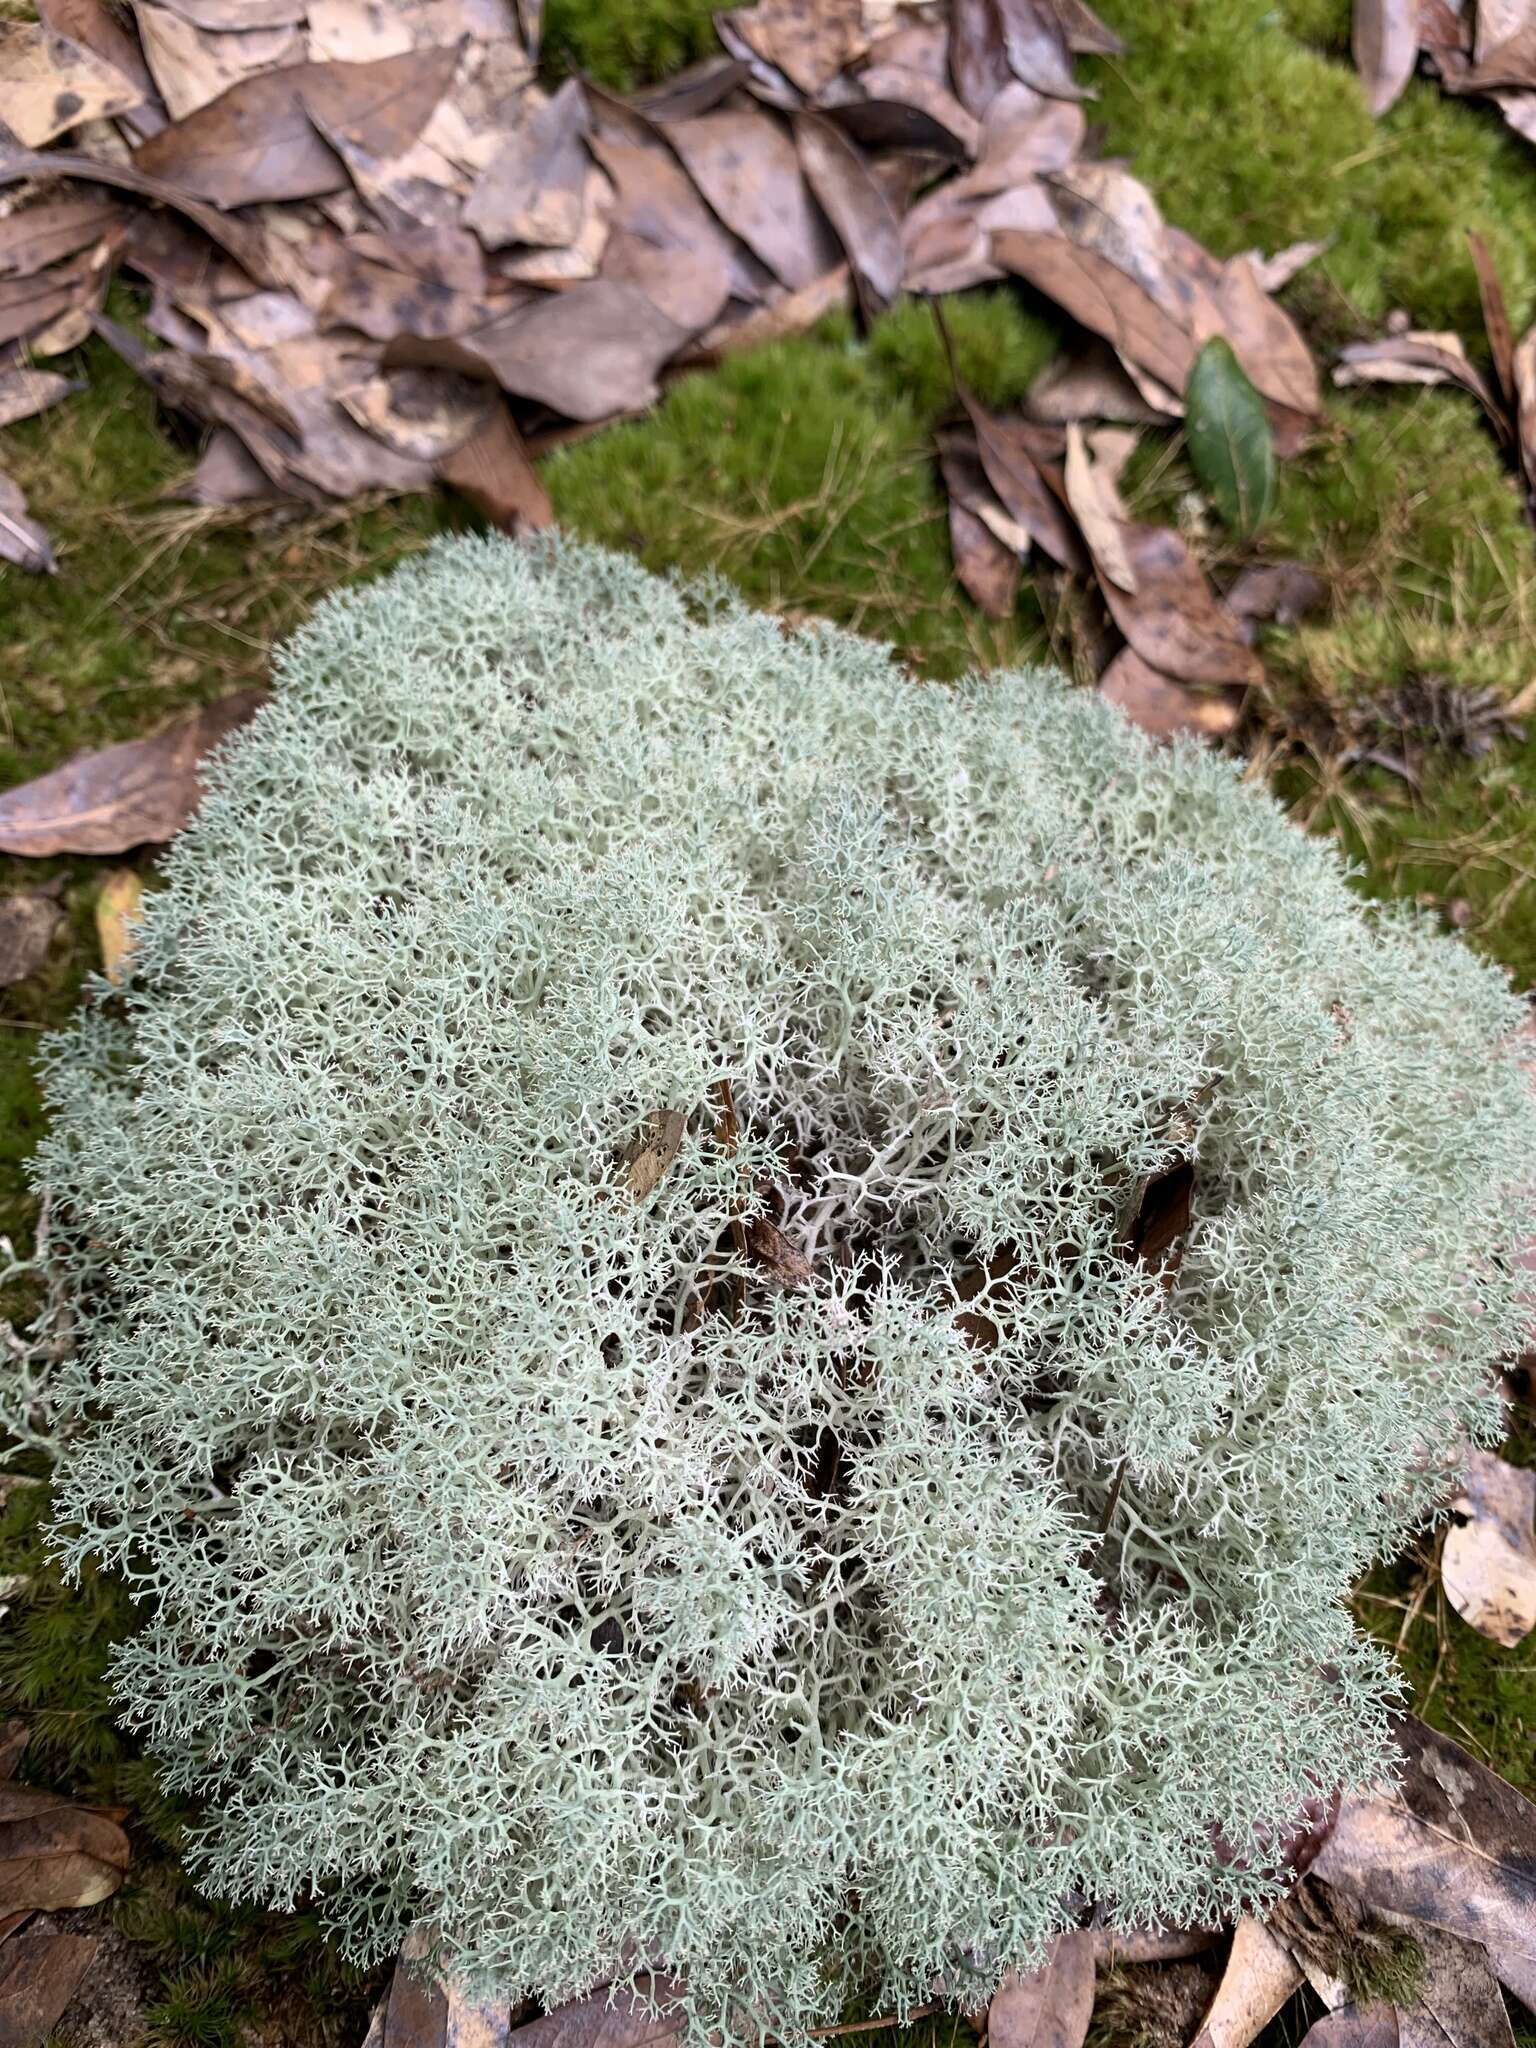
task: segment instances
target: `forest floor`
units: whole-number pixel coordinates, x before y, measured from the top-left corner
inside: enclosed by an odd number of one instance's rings
[[[1536,981],[1536,731],[1504,716],[1536,679],[1536,543],[1502,456],[1463,394],[1411,389],[1328,394],[1325,430],[1284,472],[1257,558],[1301,558],[1324,578],[1328,602],[1315,622],[1265,637],[1266,686],[1245,730],[1250,756],[1308,829],[1339,834],[1370,893],[1428,903],[1526,987]],[[1380,123],[1369,117],[1349,57],[1347,0],[1102,0],[1126,55],[1083,61],[1102,155],[1124,157],[1164,210],[1220,256],[1319,237],[1329,246],[1282,295],[1321,360],[1404,310],[1415,328],[1481,331],[1466,230],[1477,230],[1497,255],[1517,330],[1536,318],[1536,155],[1483,103],[1452,100],[1421,78]],[[1026,580],[1015,617],[990,623],[956,589],[932,435],[954,394],[929,311],[907,302],[866,330],[837,313],[809,333],[681,378],[653,414],[564,448],[542,466],[561,523],[661,567],[719,567],[754,601],[786,615],[823,615],[892,642],[928,674],[1027,661],[1074,662],[1070,621]],[[78,750],[141,734],[182,709],[265,677],[271,646],[335,583],[372,576],[472,513],[438,495],[287,518],[193,507],[166,495],[192,464],[144,385],[94,340],[79,353],[82,395],[7,434],[5,462],[54,538],[60,573],[34,579],[0,566],[0,788],[40,774]],[[308,1923],[206,1907],[174,1874],[181,1817],[113,1728],[102,1676],[109,1645],[132,1624],[123,1596],[107,1582],[64,1589],[43,1559],[37,1533],[44,1487],[18,1485],[0,1510],[0,1571],[28,1582],[0,1638],[0,1709],[25,1716],[44,1775],[132,1811],[168,1853],[117,1910],[150,2039],[164,2048],[221,2048],[249,2038],[356,2038],[365,1987],[331,1962]],[[1416,1708],[1529,1794],[1536,1794],[1536,1636],[1514,1651],[1491,1646],[1446,1609],[1429,1548],[1377,1573],[1359,1590],[1360,1621],[1397,1648]],[[35,1220],[26,1167],[42,1117],[31,1061],[39,1033],[67,1016],[98,956],[93,911],[100,864],[64,858],[24,864],[26,886],[57,876],[69,916],[42,972],[0,994],[0,1230],[25,1246]],[[552,71],[579,68],[617,88],[666,74],[715,46],[705,0],[550,0],[547,50]],[[956,296],[947,308],[961,371],[984,402],[1015,405],[1067,338],[1063,320],[1019,287]],[[1126,494],[1139,517],[1186,520],[1193,480],[1179,439],[1167,435],[1132,462]],[[1394,749],[1415,720],[1416,782],[1357,757]],[[1536,1440],[1529,1409],[1506,1456],[1532,1463]],[[0,860],[0,890],[22,886],[23,863]]]

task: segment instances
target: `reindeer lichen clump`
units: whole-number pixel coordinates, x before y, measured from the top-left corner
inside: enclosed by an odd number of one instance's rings
[[[1335,857],[1209,752],[1152,747],[1101,700],[1037,673],[925,686],[846,632],[785,629],[714,587],[676,587],[590,549],[447,541],[376,587],[333,597],[279,658],[276,700],[225,753],[199,820],[172,852],[125,992],[86,1010],[48,1058],[56,1124],[40,1160],[78,1290],[79,1353],[52,1388],[66,1438],[58,1542],[123,1570],[153,1603],[116,1672],[124,1703],[178,1784],[211,1796],[202,1866],[212,1887],[284,1905],[317,1893],[352,1951],[377,1956],[425,1917],[449,1964],[555,2001],[644,1959],[685,1976],[695,2025],[790,2033],[835,2016],[853,1988],[902,2004],[969,1967],[972,1993],[1091,1904],[1116,1921],[1201,1921],[1255,1895],[1279,1829],[1309,1795],[1379,1768],[1392,1678],[1344,1612],[1351,1579],[1435,1507],[1458,1436],[1497,1428],[1492,1369],[1522,1320],[1508,1253],[1521,1240],[1536,1121],[1503,980],[1416,914],[1363,905]]]

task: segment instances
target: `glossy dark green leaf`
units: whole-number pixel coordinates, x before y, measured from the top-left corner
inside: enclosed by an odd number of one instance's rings
[[[1273,436],[1264,403],[1226,340],[1216,336],[1202,347],[1191,370],[1185,392],[1187,444],[1196,473],[1226,523],[1240,534],[1251,534],[1260,526],[1271,508],[1275,486],[1275,458]]]

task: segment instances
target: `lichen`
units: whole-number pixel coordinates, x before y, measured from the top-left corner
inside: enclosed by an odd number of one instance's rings
[[[695,2027],[790,2034],[838,2014],[853,1987],[908,2006],[958,1957],[1023,1964],[1086,1898],[1119,1920],[1203,1921],[1263,1892],[1264,1844],[1313,1788],[1380,1769],[1392,1667],[1344,1611],[1351,1581],[1434,1509],[1458,1432],[1498,1432],[1491,1368],[1522,1325],[1510,1251],[1525,1236],[1536,1117],[1504,977],[1411,912],[1363,906],[1338,861],[1221,757],[1153,747],[1099,699],[1035,672],[921,685],[876,645],[832,628],[790,631],[715,585],[672,586],[595,549],[444,541],[378,586],[332,597],[279,657],[276,700],[223,755],[199,820],[170,853],[127,988],[86,1010],[46,1057],[54,1127],[38,1157],[79,1298],[80,1351],[50,1393],[65,1444],[54,1538],[71,1565],[110,1564],[154,1607],[114,1666],[123,1704],[181,1789],[211,1798],[199,1864],[211,1888],[283,1906],[317,1899],[352,1954],[385,1954],[413,1918],[435,1923],[445,1962],[553,2001],[644,1958],[684,1973]],[[1192,1187],[1189,1224],[1138,1256],[1138,1227],[1171,1177]],[[637,1199],[636,1148],[675,1138]]]

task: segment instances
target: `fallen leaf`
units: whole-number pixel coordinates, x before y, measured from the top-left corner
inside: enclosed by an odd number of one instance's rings
[[[1098,682],[1099,693],[1124,712],[1131,721],[1154,738],[1170,739],[1180,734],[1216,739],[1227,736],[1239,722],[1240,708],[1230,694],[1200,691],[1152,669],[1132,647],[1126,646],[1114,657]]]
[[[137,874],[131,869],[117,869],[109,872],[102,880],[96,899],[94,914],[104,976],[115,986],[121,986],[136,942],[136,928],[143,910],[143,886]]]
[[[97,1938],[65,1933],[46,1933],[8,1941],[0,1949],[0,2041],[4,2048],[39,2048],[58,2023],[85,1977],[100,1947]]]
[[[1067,500],[1100,575],[1130,594],[1137,590],[1137,575],[1122,533],[1128,517],[1118,489],[1118,474],[1136,441],[1134,434],[1102,432],[1089,436],[1074,422],[1067,429],[1064,481]]]
[[[281,490],[255,460],[237,434],[228,426],[215,426],[190,481],[178,495],[200,504],[229,505],[281,498]]]
[[[506,404],[500,402],[475,433],[438,463],[438,477],[458,491],[501,530],[516,535],[539,530],[553,524],[553,506]]]
[[[304,24],[307,17],[307,0],[158,0],[158,4],[196,26],[207,31],[237,31]]]
[[[1321,607],[1327,592],[1321,578],[1303,564],[1292,560],[1257,565],[1242,572],[1225,595],[1225,606],[1240,620],[1262,623],[1271,622],[1288,628]]]
[[[797,292],[790,292],[739,320],[719,322],[678,358],[679,365],[692,367],[744,350],[757,348],[807,331],[831,310],[850,305],[854,295],[850,269],[842,263]]]
[[[1093,339],[1081,354],[1058,354],[1029,388],[1028,404],[1033,417],[1063,425],[1075,422],[1113,421],[1139,425],[1164,423],[1165,415],[1146,401],[1126,372],[1115,353],[1108,345]]]
[[[1177,289],[1189,293],[1191,325],[1196,343],[1203,344],[1217,334],[1227,338],[1251,382],[1268,400],[1305,417],[1316,415],[1322,408],[1318,377],[1313,357],[1293,319],[1264,290],[1251,262],[1241,255],[1221,264],[1181,229],[1165,228],[1164,246]]]
[[[134,168],[222,208],[309,197],[340,189],[348,181],[344,164],[316,130],[309,109],[335,129],[344,128],[375,156],[396,155],[416,136],[452,78],[457,58],[451,50],[388,58],[369,64],[298,64],[280,72],[255,75],[145,142],[135,154]]]
[[[27,979],[44,963],[63,913],[56,896],[44,891],[10,893],[0,897],[0,987],[9,987]]]
[[[813,100],[869,47],[861,0],[760,0],[757,6],[735,10],[728,18],[753,51],[789,79],[798,90]]]
[[[1121,1930],[1103,1928],[1092,1930],[1095,1958],[1107,1967],[1184,1959],[1208,1952],[1220,1937],[1216,1928],[1169,1929],[1153,1927]]]
[[[37,11],[44,28],[86,49],[133,84],[140,94],[140,104],[127,112],[135,125],[146,133],[164,119],[157,109],[155,90],[136,38],[128,32],[109,0],[38,0]]]
[[[4,471],[0,471],[0,557],[32,573],[52,573],[57,568],[50,540],[44,528],[30,517],[23,492]]]
[[[1515,2048],[1514,2034],[1499,1989],[1483,1947],[1437,1929],[1419,1928],[1414,1935],[1424,1959],[1424,1975],[1413,2003],[1400,2005],[1397,2019],[1404,2048],[1502,2048]]]
[[[1448,76],[1445,81],[1448,90],[1459,92],[1482,92],[1497,88],[1528,88],[1536,85],[1536,22],[1528,22],[1519,31],[1487,50],[1468,70],[1454,79]]]
[[[349,249],[320,302],[319,312],[325,326],[353,328],[377,341],[389,342],[402,335],[432,340],[465,334],[488,325],[533,295],[514,294],[498,299],[476,292],[451,289],[421,276],[417,271],[407,272],[362,258]]]
[[[1330,245],[1327,239],[1301,240],[1264,257],[1257,250],[1246,252],[1242,260],[1247,262],[1262,290],[1267,294],[1277,293],[1305,268],[1325,253]]]
[[[828,115],[865,148],[927,151],[967,159],[975,154],[980,140],[980,126],[942,82],[900,65],[890,64],[865,68],[853,82],[864,98],[846,101],[828,110]]]
[[[1274,438],[1262,400],[1243,370],[1230,344],[1219,335],[1206,342],[1196,359],[1185,390],[1186,444],[1195,472],[1226,524],[1241,536],[1252,536],[1272,509],[1276,484]]]
[[[746,1226],[747,1250],[752,1259],[784,1287],[793,1290],[809,1285],[814,1276],[813,1265],[770,1218],[760,1215],[748,1220]]]
[[[1518,403],[1513,370],[1515,346],[1506,303],[1494,259],[1481,237],[1474,230],[1468,230],[1468,241],[1478,282],[1481,305],[1499,392],[1506,408],[1513,412]]]
[[[807,186],[793,142],[776,115],[755,106],[731,106],[699,117],[668,124],[664,133],[706,201],[720,219],[787,287],[806,287],[838,264],[837,245]]]
[[[664,1977],[641,1977],[637,1990],[620,1990],[612,1998],[607,1985],[514,2029],[511,2038],[518,2048],[644,2048],[680,2033],[684,2024],[677,1983]]]
[[[1344,347],[1332,375],[1336,386],[1373,382],[1426,385],[1454,384],[1475,396],[1502,434],[1508,432],[1501,406],[1481,374],[1471,362],[1459,337],[1455,333],[1412,331]]]
[[[1536,1624],[1536,1472],[1516,1468],[1476,1447],[1469,1449],[1442,1554],[1441,1576],[1446,1595],[1455,1611],[1477,1632],[1506,1647],[1515,1647]]]
[[[600,278],[536,302],[468,336],[459,345],[510,393],[537,400],[575,420],[594,420],[643,409],[656,401],[658,371],[681,347],[687,335],[635,288]]]
[[[1095,1983],[1095,1951],[1091,1934],[1075,1930],[1056,1936],[1042,1965],[1023,1977],[1009,1971],[992,1998],[986,2016],[986,2037],[999,2048],[1082,2048],[1092,2013]]]
[[[1516,347],[1511,364],[1511,373],[1515,394],[1515,428],[1520,458],[1529,487],[1536,492],[1536,326],[1532,326]]]
[[[648,87],[644,87],[617,104],[648,122],[662,123],[688,118],[712,110],[746,83],[751,73],[745,61],[718,53]]]
[[[1152,668],[1177,680],[1201,684],[1255,684],[1263,679],[1262,664],[1244,639],[1237,620],[1215,597],[1204,575],[1180,536],[1171,529],[1128,520],[1120,522],[1119,539],[1136,583],[1132,593],[1103,573],[1099,582],[1112,617],[1126,639]]]
[[[27,148],[39,148],[64,131],[91,120],[110,117],[140,104],[143,95],[130,79],[84,45],[35,23],[0,19],[0,103],[5,127]]]
[[[1191,2048],[1248,2048],[1304,1981],[1303,1972],[1290,1955],[1258,1921],[1245,1915],[1236,1923],[1230,1955],[1216,1994]]]
[[[1363,2007],[1350,2004],[1341,2007],[1315,2022],[1304,2037],[1300,2048],[1401,2048],[1397,2011],[1394,2006],[1378,2004]]]
[[[56,372],[14,367],[0,370],[0,429],[45,411],[71,393],[81,388],[78,382]]]
[[[1010,618],[1016,605],[1022,570],[1022,547],[1028,546],[1028,536],[1019,530],[1015,539],[1005,538],[983,511],[1002,512],[978,459],[973,435],[945,435],[939,443],[940,467],[947,495],[951,546],[957,577],[969,596],[990,618]]]
[[[982,406],[957,381],[957,390],[974,427],[980,461],[998,499],[1026,534],[1060,566],[1080,575],[1088,570],[1088,555],[1068,510],[1065,480],[1059,465],[1064,446],[1056,429],[1019,417],[998,416]]]
[[[1049,0],[994,0],[1001,22],[1004,49],[1014,76],[1034,89],[1053,97],[1074,100],[1086,96],[1076,81],[1065,31]]]
[[[1182,391],[1195,355],[1195,343],[1182,324],[1111,260],[1091,249],[1077,247],[1058,234],[1009,230],[991,236],[991,255],[1000,268],[1022,277],[1086,328],[1109,342],[1123,358],[1134,360],[1172,391]]]
[[[1396,102],[1412,77],[1419,49],[1418,0],[1355,0],[1351,46],[1371,114],[1379,118]]]
[[[1345,1796],[1333,1831],[1313,1865],[1315,1876],[1373,1907],[1485,1945],[1496,1973],[1529,1973],[1536,1962],[1536,1807],[1449,1739],[1411,1716],[1400,1717],[1393,1727],[1405,1763],[1400,1784],[1371,1794]]]
[[[571,79],[546,101],[526,105],[522,118],[480,177],[463,209],[463,224],[474,231],[489,251],[515,242],[561,247],[574,240],[584,215],[584,192],[589,160],[584,140],[588,122],[586,99],[580,80]]]
[[[687,331],[700,332],[718,317],[730,294],[729,238],[670,152],[660,143],[635,141],[602,129],[592,137],[592,147],[612,183],[615,195],[600,275],[642,291],[670,319]]]
[[[115,1821],[96,1811],[73,1804],[55,1793],[7,1781],[0,1783],[0,1913],[24,1910],[54,1911],[95,1904],[112,1895],[122,1884],[131,1856],[127,1837]]]
[[[0,220],[0,276],[29,277],[98,242],[121,223],[121,210],[113,204],[94,199],[67,199],[28,207]]]
[[[949,29],[949,62],[956,95],[968,112],[979,120],[1013,75],[996,0],[952,0]]]
[[[200,767],[205,754],[255,713],[265,693],[248,689],[216,701],[149,738],[127,742],[79,756],[58,769],[0,795],[0,851],[35,856],[57,853],[119,853],[137,845],[171,839],[193,815],[201,796]]]
[[[130,166],[122,166],[74,152],[55,151],[49,152],[18,152],[0,157],[0,187],[26,177],[64,176],[115,187],[171,207],[195,223],[217,245],[227,251],[257,283],[277,284],[278,280],[269,269],[263,237],[245,223],[232,220],[179,187]]]
[[[134,11],[148,67],[173,122],[182,120],[238,85],[263,74],[303,64],[308,47],[302,30],[291,25],[274,28],[254,28],[247,32],[210,34],[165,6],[145,0],[134,0]]]
[[[313,57],[359,63],[443,48],[455,48],[467,39],[472,42],[520,41],[520,26],[514,0],[381,0],[309,0],[307,13]]]
[[[498,402],[485,383],[443,371],[406,366],[378,371],[361,385],[339,392],[339,402],[353,420],[395,452],[421,461],[440,464],[482,429]]]
[[[806,111],[793,116],[795,141],[805,178],[842,245],[855,279],[866,319],[872,319],[893,301],[901,287],[904,261],[899,222],[858,149],[831,121]]]
[[[761,104],[786,112],[796,111],[805,104],[805,96],[779,68],[761,56],[742,32],[734,15],[728,12],[715,15],[716,33],[728,57],[741,67],[743,87]]]
[[[1119,56],[1125,53],[1126,46],[1122,38],[1105,24],[1084,0],[1050,0],[1051,7],[1062,27],[1070,49],[1077,53]]]
[[[975,166],[956,181],[954,191],[961,196],[985,196],[1006,190],[1026,179],[1068,169],[1083,147],[1087,128],[1082,108],[1074,102],[1049,99],[1018,81],[1012,81],[995,96],[983,121]]]

